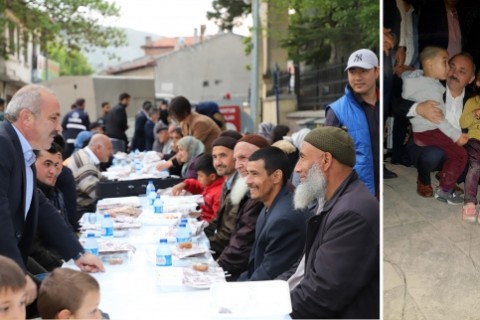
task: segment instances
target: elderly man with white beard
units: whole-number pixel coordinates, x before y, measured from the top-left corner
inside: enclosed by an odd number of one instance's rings
[[[240,274],[247,270],[249,257],[255,238],[255,230],[257,219],[263,207],[263,203],[258,200],[251,199],[248,190],[246,179],[248,172],[246,168],[250,155],[262,148],[270,146],[268,141],[260,135],[252,134],[248,134],[239,140],[234,148],[233,154],[235,161],[235,168],[239,175],[233,186],[230,194],[230,198],[233,205],[238,205],[238,213],[234,229],[230,237],[228,245],[224,248],[217,262],[224,270],[230,274],[226,281],[236,281]]]
[[[356,160],[354,143],[350,136],[342,129],[333,127],[322,127],[311,131],[305,138],[300,151],[300,158],[294,170],[300,175],[301,182],[295,192],[294,200],[295,208],[306,208],[314,199],[318,202],[316,214],[308,222],[304,257],[291,281],[292,318],[379,318],[380,295],[379,282],[379,203],[368,190],[353,169]]]

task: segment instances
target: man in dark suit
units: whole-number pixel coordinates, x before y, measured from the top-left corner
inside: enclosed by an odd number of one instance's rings
[[[126,131],[128,128],[128,119],[126,109],[128,106],[131,96],[127,93],[122,93],[119,97],[119,103],[108,112],[107,116],[107,120],[105,126],[105,134],[111,138],[122,140],[125,144],[123,152],[127,150],[128,140],[126,135]]]
[[[37,233],[60,254],[65,261],[74,259],[77,266],[84,271],[96,272],[104,270],[103,263],[95,256],[85,252],[75,235],[68,227],[56,210],[36,187],[34,162],[35,158],[33,150],[45,150],[49,149],[56,134],[62,130],[60,124],[60,106],[52,92],[42,86],[30,85],[19,90],[12,98],[6,109],[5,116],[6,120],[0,124],[0,187],[0,255],[4,255],[13,259],[26,271],[26,262],[35,232]],[[36,285],[30,277],[26,275],[27,287],[27,304],[31,303],[36,297],[37,293]]]
[[[251,198],[262,202],[264,206],[257,220],[255,232],[255,241],[250,256],[247,270],[239,276],[239,281],[252,280],[272,280],[295,264],[302,254],[305,241],[306,229],[306,222],[310,215],[309,211],[295,211],[293,204],[293,194],[291,185],[287,186],[288,179],[291,175],[288,158],[284,152],[275,147],[265,147],[254,152],[249,158],[247,166],[248,175],[246,181],[249,188]]]
[[[147,135],[145,129],[145,125],[149,118],[149,112],[152,107],[152,103],[149,101],[145,101],[142,106],[142,110],[138,112],[135,118],[135,123],[134,134],[132,138],[131,146],[131,150],[134,151],[137,149],[144,152],[146,143],[146,137]],[[153,134],[153,126],[152,130],[151,134]],[[151,146],[150,149],[151,151]]]

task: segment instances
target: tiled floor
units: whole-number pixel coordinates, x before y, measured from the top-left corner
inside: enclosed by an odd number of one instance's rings
[[[387,164],[387,168],[397,173],[399,178],[384,180],[383,248],[384,258],[384,311],[383,318],[387,320],[412,319],[480,319],[480,225],[463,222],[461,218],[461,206],[452,206],[430,198],[423,198],[416,194],[416,168]],[[432,182],[438,183],[433,177]]]

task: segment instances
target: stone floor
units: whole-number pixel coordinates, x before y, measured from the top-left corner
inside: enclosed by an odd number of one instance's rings
[[[398,178],[384,180],[383,197],[383,272],[384,282],[383,319],[390,320],[409,319],[424,319],[428,320],[445,319],[480,319],[480,225],[463,222],[461,218],[461,206],[452,206],[430,198],[423,198],[416,194],[416,169],[387,163],[386,167],[398,174]],[[432,183],[438,183],[433,177]]]

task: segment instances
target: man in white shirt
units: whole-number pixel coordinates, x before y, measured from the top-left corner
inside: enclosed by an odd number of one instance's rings
[[[404,101],[399,107],[403,112],[407,112],[407,117],[412,117],[418,114],[433,122],[438,123],[445,117],[451,124],[460,130],[459,120],[463,109],[464,104],[471,94],[464,89],[474,80],[475,72],[475,67],[472,56],[467,53],[459,53],[451,58],[449,62],[450,68],[446,82],[447,88],[444,99],[445,103],[446,115],[437,107],[437,102],[433,101],[425,101],[421,103],[413,103],[410,101]],[[433,197],[433,190],[431,186],[430,175],[433,171],[441,171],[445,157],[444,153],[438,148],[431,146],[420,147],[413,144],[408,147],[408,151],[413,161],[416,165],[418,173],[417,188],[417,193],[423,197]]]

